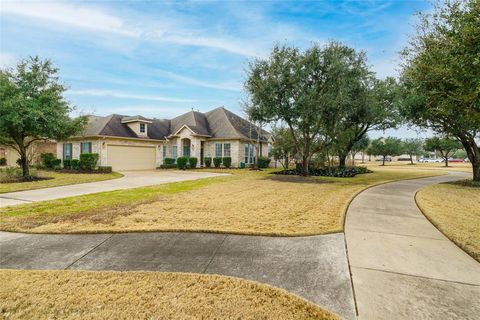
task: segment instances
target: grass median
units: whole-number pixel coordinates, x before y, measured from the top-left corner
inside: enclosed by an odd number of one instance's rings
[[[169,231],[213,232],[241,234],[281,236],[297,236],[333,233],[343,231],[344,215],[349,202],[357,193],[373,185],[391,181],[416,178],[442,174],[440,171],[386,168],[375,168],[374,172],[350,178],[308,177],[272,175],[269,170],[259,172],[247,170],[220,170],[232,175],[156,186],[107,192],[17,206],[7,207],[0,209],[0,230],[9,231],[39,233],[94,233],[117,232]]]
[[[0,318],[11,319],[167,319],[175,320],[186,319],[303,319],[333,320],[339,317],[299,297],[277,288],[251,281],[225,276],[178,273],[151,272],[79,271],[36,271],[0,270]]]
[[[424,187],[416,194],[416,200],[420,208],[427,218],[442,232],[450,239],[475,259],[480,262],[480,186],[474,187],[458,183],[445,183]]]

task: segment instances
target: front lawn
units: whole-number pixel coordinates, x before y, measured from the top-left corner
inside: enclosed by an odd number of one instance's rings
[[[177,273],[151,272],[124,272],[104,271],[100,272],[82,271],[42,271],[0,270],[0,318],[11,319],[179,319],[306,319],[331,320],[340,318],[314,304],[283,290],[255,282],[226,276]]]
[[[46,171],[40,170],[38,173],[38,177],[48,177],[52,179],[27,182],[0,183],[0,193],[5,193],[19,191],[29,190],[53,187],[75,184],[107,180],[122,177],[123,175],[115,172],[111,173],[97,173],[93,174],[81,173],[60,173],[53,171]]]
[[[351,178],[285,176],[247,170],[219,170],[223,172],[229,172],[233,175],[135,189],[106,192],[18,206],[7,207],[0,209],[0,230],[39,233],[86,233],[152,231],[187,231],[266,235],[293,236],[333,233],[343,231],[343,223],[346,209],[350,200],[359,192],[370,186],[390,181],[424,177],[443,173],[439,171],[409,170],[398,170],[390,168],[375,168],[375,172],[361,175]]]
[[[421,210],[432,223],[450,239],[469,254],[475,259],[480,262],[480,187],[465,186],[459,183],[443,183],[422,188],[416,195],[416,200]]]

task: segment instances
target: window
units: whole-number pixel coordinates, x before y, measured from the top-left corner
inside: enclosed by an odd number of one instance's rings
[[[140,133],[145,133],[145,128],[146,130],[145,124],[146,123],[140,123]]]
[[[254,163],[254,145],[252,144],[245,144],[245,157],[244,159],[246,164],[250,164]]]
[[[175,159],[177,159],[177,147],[175,144],[172,148],[172,153],[173,153],[172,155],[173,159],[177,160]]]
[[[91,153],[92,151],[92,146],[91,142],[82,142],[81,145],[81,151],[82,155],[84,153]]]
[[[165,158],[167,157],[167,146],[165,145],[163,145],[162,153],[162,157]]]
[[[223,153],[224,157],[230,157],[231,155],[231,144],[229,143],[225,143],[223,146]]]
[[[72,144],[70,143],[64,143],[63,146],[63,159],[66,160],[71,160],[72,158]]]
[[[215,157],[222,157],[222,144],[220,143],[216,143],[215,146]]]

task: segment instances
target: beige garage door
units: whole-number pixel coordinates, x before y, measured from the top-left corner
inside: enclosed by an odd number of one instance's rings
[[[138,147],[130,146],[108,145],[107,150],[107,162],[109,166],[112,166],[113,170],[117,171],[122,170],[134,170],[155,169],[155,147]]]

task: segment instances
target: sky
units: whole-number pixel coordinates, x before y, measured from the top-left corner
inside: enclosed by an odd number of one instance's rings
[[[413,34],[416,12],[432,10],[429,2],[415,1],[202,1],[20,1],[0,0],[0,68],[11,68],[21,59],[36,55],[52,60],[59,69],[60,80],[68,87],[66,97],[76,108],[76,114],[88,114],[107,115],[112,113],[160,118],[171,118],[193,109],[203,112],[222,106],[243,116],[245,70],[253,59],[266,57],[276,42],[306,48],[313,43],[325,44],[328,40],[337,40],[367,53],[368,62],[379,78],[397,75],[399,52],[407,43],[409,36]],[[417,137],[417,132],[402,128],[385,132],[373,132],[370,137],[391,135],[405,137]]]

